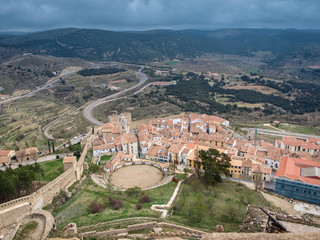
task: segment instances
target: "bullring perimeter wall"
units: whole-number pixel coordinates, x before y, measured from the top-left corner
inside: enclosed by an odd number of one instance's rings
[[[45,206],[51,203],[54,197],[59,194],[60,191],[66,189],[80,179],[82,175],[83,171],[83,165],[85,157],[87,153],[88,147],[88,142],[84,148],[78,161],[74,168],[69,169],[63,173],[58,177],[33,193],[27,196],[23,197],[1,204],[0,205],[0,229],[9,225],[13,223],[18,219],[23,216],[29,213],[33,210],[41,210]]]

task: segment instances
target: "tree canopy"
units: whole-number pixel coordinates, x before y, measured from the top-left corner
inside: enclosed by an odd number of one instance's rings
[[[0,190],[1,194],[0,197],[0,202],[3,202],[18,198],[28,194],[33,191],[35,186],[31,183],[36,180],[40,181],[40,176],[44,176],[44,172],[41,166],[37,163],[33,165],[21,166],[19,168],[15,169],[8,168],[4,171],[0,171]]]
[[[229,169],[231,165],[231,163],[230,165],[231,159],[225,153],[221,153],[216,149],[211,148],[206,151],[201,149],[198,153],[200,159],[202,160],[197,163],[202,166],[204,170],[200,176],[207,185],[214,185],[222,181],[221,175],[224,174],[225,176],[229,176],[230,174]]]

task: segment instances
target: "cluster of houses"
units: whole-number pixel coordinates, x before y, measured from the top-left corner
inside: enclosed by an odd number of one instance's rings
[[[93,156],[96,157],[107,154],[110,154],[123,151],[127,154],[132,154],[138,157],[138,141],[137,137],[134,132],[129,132],[129,128],[127,118],[131,123],[131,114],[126,115],[122,114],[115,118],[111,118],[110,117],[111,121],[100,127],[95,129],[95,137],[92,141]]]
[[[39,151],[38,150],[36,147],[29,147],[31,148],[21,149],[19,151],[11,150],[0,150],[0,166],[9,166],[13,163],[19,163],[26,162],[32,160],[37,160],[38,158]]]
[[[112,172],[115,165],[119,164],[122,154],[130,156],[129,159],[138,158],[166,163],[171,163],[193,169],[196,165],[195,161],[202,161],[198,157],[198,151],[214,148],[228,155],[231,159],[230,175],[234,178],[252,181],[261,181],[274,189],[278,193],[290,197],[294,195],[278,191],[278,189],[286,189],[284,180],[305,183],[299,187],[313,185],[319,190],[312,192],[313,196],[317,196],[319,200],[313,201],[313,203],[319,203],[320,172],[319,164],[320,160],[320,139],[299,139],[292,137],[284,137],[273,144],[261,141],[255,143],[249,140],[235,139],[229,129],[229,121],[215,116],[191,113],[182,117],[172,117],[151,120],[148,124],[138,125],[134,130],[130,130],[128,122],[131,122],[131,115],[126,113],[119,116],[96,130],[96,136],[92,143],[94,155],[97,159],[102,155],[122,152],[104,166],[105,171]]]

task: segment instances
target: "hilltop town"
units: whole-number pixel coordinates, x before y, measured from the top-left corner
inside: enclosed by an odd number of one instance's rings
[[[71,1],[21,1],[1,1],[0,23],[0,240],[102,240],[109,239],[132,240],[144,239],[161,240],[239,240],[247,239],[276,240],[320,240],[320,1],[293,1],[287,0],[253,1],[216,0],[204,1],[189,0]]]
[[[88,127],[88,132],[77,139],[80,143],[70,142],[70,146],[79,144],[83,150],[79,159],[71,153],[65,154],[60,153],[59,158],[64,157],[62,163],[65,172],[29,196],[2,204],[0,215],[2,228],[14,224],[15,219],[6,217],[13,211],[18,212],[21,217],[28,213],[57,201],[54,197],[61,191],[66,191],[78,181],[91,185],[84,177],[88,175],[96,186],[98,193],[102,189],[118,189],[126,193],[134,187],[140,187],[145,191],[150,191],[175,188],[175,192],[184,194],[180,186],[181,178],[188,176],[192,179],[197,171],[204,171],[199,156],[199,151],[216,150],[230,159],[229,172],[224,188],[232,186],[233,182],[241,182],[250,189],[262,192],[261,197],[267,199],[270,203],[256,203],[266,208],[268,204],[272,204],[279,208],[281,212],[268,212],[277,215],[283,212],[291,214],[300,208],[300,214],[308,213],[320,214],[315,205],[319,205],[319,193],[320,180],[319,175],[320,163],[319,159],[320,145],[320,139],[310,138],[299,138],[286,136],[272,143],[254,140],[251,136],[247,139],[233,131],[228,120],[213,115],[190,113],[158,119],[152,119],[144,123],[135,125],[131,118],[131,113],[122,113],[118,115],[110,115],[107,123],[101,126]],[[26,165],[37,162],[39,153],[36,147],[16,151],[12,150],[0,150],[0,160],[4,169],[10,166],[14,168],[17,164]],[[172,218],[168,210],[172,205],[175,209],[179,209],[180,197],[173,193],[171,202],[163,207],[156,205],[151,206],[152,210],[161,213],[160,219]],[[66,232],[71,236],[77,233],[76,225],[68,226]],[[245,219],[253,217],[252,212],[255,208],[249,207],[245,213]],[[241,220],[242,224],[239,231],[248,231],[246,220]],[[304,225],[306,220],[302,218],[295,218],[295,222]],[[187,230],[195,236],[204,235],[196,230]],[[97,236],[98,232],[92,233],[85,232],[83,236]],[[281,202],[279,197],[288,199],[287,206]],[[263,227],[266,220],[262,220],[262,225],[259,221],[254,223]],[[312,219],[312,225],[318,227],[317,220]],[[71,195],[76,194],[72,199],[76,199],[77,193],[72,191]],[[308,206],[309,210],[301,210],[304,206]],[[169,185],[179,181],[179,185]],[[140,216],[138,211],[132,216]],[[287,222],[291,221],[288,217],[284,217]],[[260,218],[265,219],[262,212]],[[210,194],[216,194],[214,189]],[[173,210],[173,216],[178,213]],[[167,194],[171,196],[171,189]],[[40,200],[43,196],[47,200]],[[58,224],[65,224],[58,220]],[[144,228],[149,225],[140,226]]]

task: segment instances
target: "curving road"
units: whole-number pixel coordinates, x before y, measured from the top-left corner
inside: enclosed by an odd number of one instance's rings
[[[261,134],[269,135],[282,136],[290,136],[306,138],[320,138],[320,136],[313,135],[307,134],[297,133],[282,131],[273,130],[267,129],[257,128],[257,132]],[[243,130],[250,131],[255,131],[255,128],[242,128]]]
[[[55,83],[59,81],[63,78],[69,77],[75,73],[75,71],[69,70],[66,71],[66,72],[52,81],[45,84],[45,85],[37,87],[36,89],[26,94],[19,96],[11,98],[1,101],[0,100],[0,105],[6,103],[10,103],[8,102],[19,100],[23,98],[28,97],[35,94],[36,93],[45,89],[52,87]]]
[[[124,96],[120,97],[120,96],[127,92],[128,92],[142,85],[146,82],[147,78],[147,76],[143,73],[141,72],[144,67],[145,66],[142,66],[137,73],[140,79],[139,83],[129,88],[125,89],[121,91],[108,96],[97,100],[91,103],[87,106],[85,107],[84,112],[84,116],[87,120],[95,125],[101,126],[105,123],[99,121],[93,117],[92,112],[94,108],[103,103],[111,102],[117,100],[122,99],[127,97],[128,96]]]

